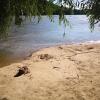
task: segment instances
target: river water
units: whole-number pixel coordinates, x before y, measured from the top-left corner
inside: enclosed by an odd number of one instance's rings
[[[46,47],[51,46],[62,44],[67,44],[83,42],[92,41],[99,41],[100,39],[100,24],[96,25],[96,26],[93,32],[90,31],[89,26],[88,20],[86,16],[84,15],[73,15],[69,16],[66,16],[68,19],[70,23],[70,25],[65,28],[63,24],[59,25],[59,20],[58,16],[54,16],[54,22],[50,22],[50,21],[47,16],[42,16],[41,22],[37,24],[37,22],[31,21],[31,22],[27,20],[19,27],[20,26],[13,26],[13,28],[11,29],[9,37],[5,40],[0,42],[0,67],[2,67],[9,64],[13,62],[17,62],[23,59],[27,56],[31,54],[30,53],[39,49],[42,48]]]

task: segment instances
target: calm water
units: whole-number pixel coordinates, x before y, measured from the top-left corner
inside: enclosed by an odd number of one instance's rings
[[[10,35],[6,41],[1,41],[0,44],[0,67],[10,64],[10,63],[18,61],[29,55],[31,52],[37,50],[41,48],[64,43],[66,44],[79,42],[94,41],[99,41],[100,39],[100,24],[96,25],[95,30],[91,33],[90,29],[89,28],[88,20],[87,20],[86,16],[80,15],[82,16],[66,16],[70,22],[71,27],[67,26],[69,27],[64,28],[64,25],[59,25],[58,18],[58,16],[54,16],[54,22],[50,22],[48,18],[45,16],[42,17],[42,19],[39,24],[38,24],[33,21],[29,22],[31,21],[24,22],[22,26],[20,27],[13,26],[13,28],[11,32],[10,31]],[[65,31],[65,35],[64,33]]]

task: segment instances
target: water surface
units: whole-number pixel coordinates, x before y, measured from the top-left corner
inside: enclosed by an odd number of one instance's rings
[[[65,28],[63,24],[61,25],[59,25],[58,16],[54,16],[54,22],[50,22],[48,18],[49,17],[43,16],[41,21],[38,24],[33,21],[28,21],[24,22],[22,26],[21,27],[15,26],[13,26],[13,28],[7,40],[3,41],[0,42],[0,67],[10,64],[10,63],[18,61],[24,58],[30,54],[32,52],[41,48],[50,46],[54,45],[63,44],[67,44],[80,42],[93,41],[99,41],[100,39],[100,28],[99,24],[97,25],[96,26],[93,32],[90,31],[88,21],[86,16],[84,15],[75,15],[71,16],[66,16],[68,19],[71,25],[71,27],[67,27]]]

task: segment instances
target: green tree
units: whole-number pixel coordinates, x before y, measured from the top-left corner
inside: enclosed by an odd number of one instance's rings
[[[38,17],[38,22],[41,18],[41,15],[44,14],[48,15],[52,22],[52,15],[54,11],[53,7],[52,5],[54,0],[0,0],[0,38],[5,37],[3,36],[7,36],[7,32],[11,24],[13,19],[14,19],[16,25],[20,25],[23,20],[21,17],[21,16],[25,16],[27,18],[31,18],[31,16]],[[65,5],[68,5],[70,9],[74,9],[77,6],[81,5],[81,8],[86,11],[86,12],[90,19],[90,23],[93,28],[94,24],[100,21],[100,0],[83,0],[80,2],[77,0],[75,3],[74,0],[58,0],[60,4],[59,15],[60,23],[62,20],[65,24],[67,21],[65,18],[64,13],[64,9]],[[62,1],[64,1],[63,3],[62,5]]]
[[[23,20],[22,20],[21,16],[24,16],[28,18],[32,16],[35,16],[33,17],[37,16],[39,21],[40,19],[40,17],[42,13],[46,13],[51,19],[51,16],[53,12],[53,10],[51,6],[52,2],[50,2],[52,1],[48,2],[45,0],[0,0],[0,36],[1,38],[5,36],[7,36],[7,29],[8,31],[10,24],[11,26],[12,21],[14,18],[15,15],[15,23],[16,25],[20,25]]]
[[[89,17],[89,21],[90,21],[90,26],[93,29],[95,24],[97,23],[100,22],[100,0],[81,0],[81,1],[80,0],[75,0],[75,2],[73,0],[64,0],[64,2],[65,4],[72,4],[72,7],[80,7],[80,9],[82,9],[86,14]],[[66,2],[68,2],[66,3]],[[69,3],[68,3],[69,2]]]
[[[100,22],[100,0],[87,0],[89,1],[84,2],[86,1],[83,1],[83,8],[86,12],[86,13],[89,18],[91,28],[94,28],[94,25],[99,22]]]

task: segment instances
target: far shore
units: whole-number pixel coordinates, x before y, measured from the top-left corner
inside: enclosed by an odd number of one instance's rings
[[[66,45],[61,45],[44,48],[34,52],[26,59],[18,63],[14,63],[4,67],[0,68],[0,100],[100,100],[100,43],[94,43],[90,42],[92,43],[85,43]],[[27,67],[28,71],[24,73],[17,77],[14,77],[23,66]]]

